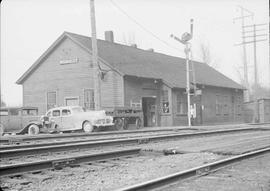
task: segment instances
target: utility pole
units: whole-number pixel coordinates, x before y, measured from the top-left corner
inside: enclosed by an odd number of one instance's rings
[[[258,86],[258,78],[257,74],[258,76],[257,71],[257,63],[256,48],[256,26],[254,23],[253,28],[253,33],[254,49],[254,82],[256,89]]]
[[[254,86],[253,93],[254,109],[253,122],[255,123],[259,122],[259,113],[258,100],[257,91],[259,83],[258,79],[258,75],[257,56],[257,42],[265,41],[268,39],[257,39],[260,37],[267,36],[267,34],[259,34],[257,33],[263,31],[267,30],[263,28],[258,28],[267,24],[252,24],[254,25],[249,25],[243,26],[244,29],[248,29],[246,30],[244,30],[243,37],[245,39],[244,44],[248,44],[253,43],[254,53]],[[253,35],[247,35],[251,33],[253,33]]]
[[[254,83],[255,87],[257,87],[259,83],[258,78],[258,74],[257,57],[257,42],[265,41],[268,39],[257,39],[264,36],[267,36],[267,34],[259,34],[257,33],[263,31],[267,30],[263,28],[258,28],[266,25],[268,24],[254,24],[252,25],[247,25],[242,28],[246,29],[248,30],[244,30],[243,37],[245,40],[244,44],[249,44],[253,43],[253,45],[254,51],[253,49],[254,55]],[[243,43],[239,44],[237,45],[243,45]],[[254,33],[250,35],[249,35],[250,33]],[[252,38],[252,40],[249,39]]]
[[[92,56],[93,70],[94,88],[94,94],[95,110],[100,110],[101,108],[101,102],[100,79],[100,72],[98,64],[98,53],[97,44],[96,31],[95,12],[94,0],[90,0],[90,9],[91,15],[90,13],[91,21],[92,39]]]
[[[243,57],[244,73],[244,80],[245,86],[247,89],[247,90],[245,98],[246,100],[244,101],[249,101],[250,99],[250,92],[248,78],[248,70],[246,54],[246,48],[244,34],[245,19],[249,17],[252,17],[253,19],[254,14],[250,11],[246,9],[241,6],[237,6],[241,9],[241,16],[239,17],[234,18],[233,21],[240,19],[241,20],[242,30],[242,39],[243,53]],[[244,15],[244,12],[247,12],[248,14],[249,15]]]
[[[185,32],[182,36],[181,39],[177,37],[172,34],[169,36],[171,37],[177,41],[185,45],[186,63],[186,88],[187,98],[187,102],[188,108],[187,106],[188,112],[187,110],[188,121],[188,125],[190,128],[191,124],[191,116],[190,93],[190,79],[189,75],[190,71],[189,61],[190,59],[191,45],[189,41],[192,39],[193,35],[193,19],[191,19],[190,22],[191,22],[190,29],[190,33]]]

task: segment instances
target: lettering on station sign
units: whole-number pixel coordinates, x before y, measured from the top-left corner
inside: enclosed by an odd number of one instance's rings
[[[79,60],[79,58],[74,58],[76,59],[72,59],[60,60],[60,64],[70,64],[77,63]]]

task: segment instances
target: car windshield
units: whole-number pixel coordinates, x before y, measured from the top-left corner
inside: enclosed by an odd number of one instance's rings
[[[79,107],[76,107],[72,108],[72,111],[75,113],[79,113],[84,112],[83,108]]]

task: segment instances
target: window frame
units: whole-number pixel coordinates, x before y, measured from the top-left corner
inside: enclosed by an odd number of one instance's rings
[[[90,88],[85,88],[87,89],[83,89],[83,105],[85,109],[94,110],[95,110],[95,97],[94,93],[95,95],[94,89]],[[91,92],[92,90],[92,95],[90,95],[90,102],[86,102],[86,91],[90,91]]]
[[[223,114],[224,116],[228,116],[230,112],[228,111],[230,111],[229,106],[230,101],[229,100],[229,96],[228,95],[224,95],[223,98],[223,107],[222,111],[223,109]]]
[[[177,92],[176,95],[176,114],[181,115],[187,115],[187,101],[188,100],[184,99],[184,96],[182,92]]]
[[[51,109],[57,106],[57,91],[47,91],[46,94],[46,104],[47,110]],[[49,105],[48,101],[49,93],[54,93],[55,95],[55,102],[53,106],[51,102]]]
[[[79,96],[74,96],[70,97],[66,97],[64,98],[64,102],[65,106],[72,106],[74,105],[67,105],[68,100],[77,100],[78,102],[78,104],[74,106],[80,105],[79,104],[80,102]]]
[[[242,105],[242,101],[241,96],[236,96],[236,101],[237,99],[236,104],[236,115],[241,116],[242,114],[242,109],[243,111]]]
[[[222,110],[221,95],[220,94],[216,94],[215,97],[216,98],[215,101],[215,112],[216,116],[221,116],[222,114]]]

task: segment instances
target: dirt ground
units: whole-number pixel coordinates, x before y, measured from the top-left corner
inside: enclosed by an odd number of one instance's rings
[[[165,187],[159,190],[166,191],[201,191],[215,190],[224,191],[270,191],[270,154],[266,154],[252,159],[246,160],[229,167],[220,170],[216,172],[203,177],[193,178],[176,184],[169,187]]]
[[[14,190],[27,191],[31,190],[54,191],[66,190],[71,191],[75,190],[82,191],[87,190],[100,191],[102,190],[107,191],[142,182],[187,169],[228,157],[232,154],[239,154],[270,145],[270,131],[256,131],[254,132],[247,132],[231,134],[183,139],[144,144],[138,145],[145,151],[140,157],[122,158],[115,160],[111,160],[104,162],[78,165],[73,167],[68,167],[61,170],[46,170],[35,174],[27,173],[25,175],[11,178],[1,178],[1,185],[4,190]],[[162,152],[166,149],[173,149],[183,154],[169,155],[165,156]],[[264,163],[269,165],[269,163]]]

